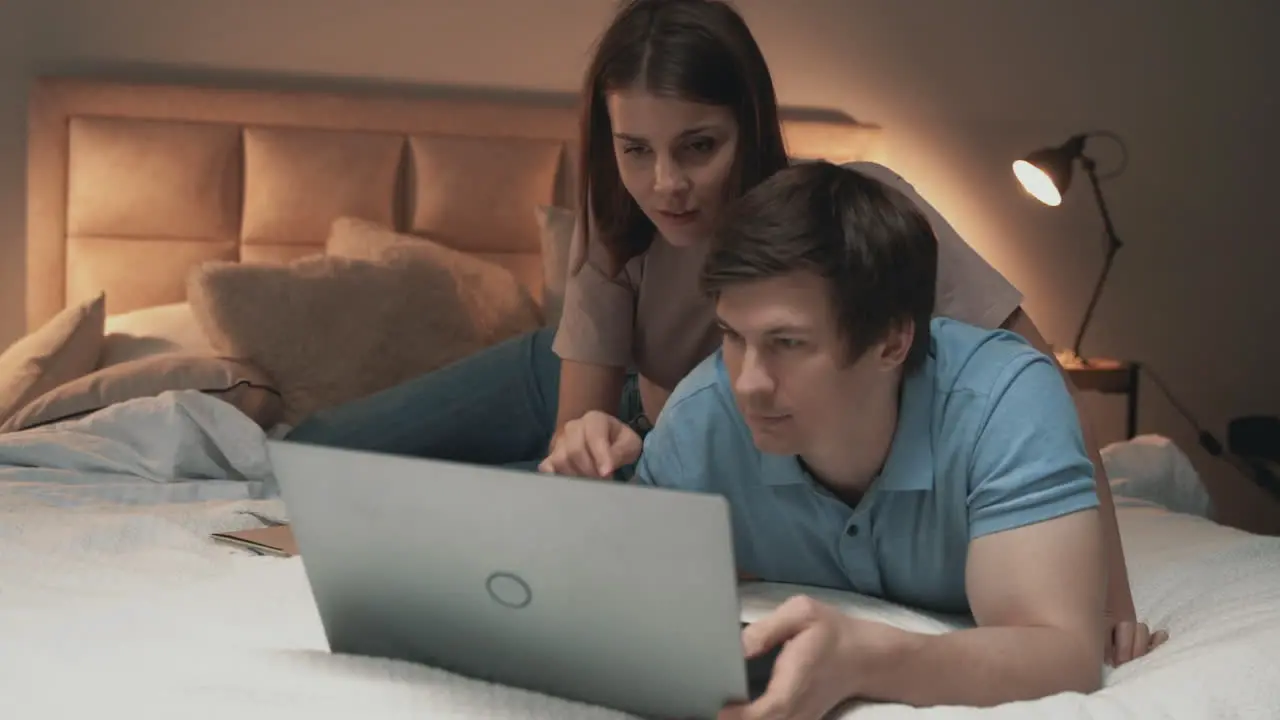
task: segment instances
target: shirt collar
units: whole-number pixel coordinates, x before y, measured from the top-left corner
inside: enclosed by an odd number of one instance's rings
[[[934,466],[932,450],[933,405],[936,392],[934,357],[932,351],[914,372],[904,377],[897,425],[890,450],[884,466],[871,487],[891,492],[932,490],[934,484]]]
[[[904,377],[897,424],[888,456],[880,474],[873,482],[870,488],[891,492],[925,491],[933,489],[935,477],[932,450],[932,420],[935,391],[935,376],[934,355],[929,353],[920,367]],[[771,486],[784,486],[811,483],[796,456],[761,453],[760,467],[763,484]]]

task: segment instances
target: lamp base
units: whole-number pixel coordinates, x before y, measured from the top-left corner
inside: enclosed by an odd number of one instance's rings
[[[1088,359],[1081,356],[1071,349],[1067,348],[1056,348],[1055,346],[1053,353],[1060,366],[1067,368],[1073,368],[1088,367],[1090,364]]]
[[[1054,349],[1054,356],[1060,366],[1069,372],[1074,371],[1111,372],[1125,371],[1136,363],[1105,357],[1083,357],[1068,349]]]

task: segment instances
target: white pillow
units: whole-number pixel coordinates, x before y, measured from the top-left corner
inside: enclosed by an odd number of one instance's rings
[[[107,367],[134,360],[166,353],[201,354],[214,355],[214,351],[196,320],[189,304],[184,302],[151,307],[106,317],[104,329],[106,333],[99,363],[100,367]]]

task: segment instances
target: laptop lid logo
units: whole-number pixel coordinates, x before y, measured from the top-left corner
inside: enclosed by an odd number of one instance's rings
[[[491,598],[496,602],[504,606],[514,609],[520,609],[529,605],[532,600],[532,591],[528,584],[520,577],[512,573],[499,571],[491,574],[486,581],[486,588]]]

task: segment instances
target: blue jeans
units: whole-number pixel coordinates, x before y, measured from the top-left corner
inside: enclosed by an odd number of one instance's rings
[[[286,436],[291,441],[375,452],[433,458],[474,464],[512,466],[533,470],[544,459],[556,422],[561,362],[551,349],[555,328],[544,328],[497,344],[430,373],[341,406],[321,410],[303,421]],[[629,376],[619,403],[618,418],[634,426],[643,413],[635,376]]]

